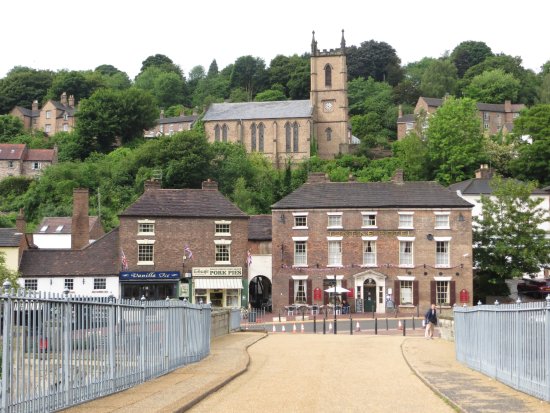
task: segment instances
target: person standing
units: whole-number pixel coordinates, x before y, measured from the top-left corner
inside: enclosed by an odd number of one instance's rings
[[[428,339],[433,339],[433,337],[434,329],[437,324],[437,319],[436,306],[435,304],[431,304],[431,308],[429,309],[425,315],[425,338]]]

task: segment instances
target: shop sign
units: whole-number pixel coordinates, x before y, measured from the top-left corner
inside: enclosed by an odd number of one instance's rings
[[[314,300],[321,300],[322,298],[322,293],[321,288],[315,288],[314,291]]]
[[[183,284],[180,284],[180,292],[179,296],[182,297],[189,297],[189,284],[185,283],[181,283]]]
[[[384,235],[391,236],[414,236],[414,231],[406,230],[342,230],[338,231],[328,231],[328,236],[351,236],[355,237],[362,236],[380,236]]]
[[[120,281],[129,281],[152,280],[180,280],[180,271],[149,272],[133,272],[129,271],[127,272],[120,272],[119,277]]]
[[[192,270],[193,277],[242,277],[243,272],[241,267],[194,267]]]

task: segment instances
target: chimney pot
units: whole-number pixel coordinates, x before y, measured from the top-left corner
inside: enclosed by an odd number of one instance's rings
[[[26,222],[24,214],[24,209],[20,208],[19,212],[16,218],[16,229],[18,233],[25,234],[26,230]]]
[[[494,176],[494,171],[491,167],[490,169],[487,164],[481,164],[479,169],[475,171],[475,177],[478,179],[490,179]]]
[[[68,105],[69,107],[74,108],[75,106],[75,100],[74,95],[70,95],[68,101]]]
[[[161,184],[159,180],[153,179],[151,179],[144,182],[144,192],[151,190],[161,189]]]
[[[60,103],[65,106],[69,105],[68,104],[67,100],[67,96],[66,92],[63,92],[61,95],[60,99]]]
[[[34,100],[32,103],[32,109],[33,111],[37,111],[38,109],[38,100]]]

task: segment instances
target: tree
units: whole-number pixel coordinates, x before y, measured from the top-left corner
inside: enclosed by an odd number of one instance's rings
[[[76,130],[85,148],[84,152],[88,154],[95,150],[104,153],[111,151],[119,138],[122,144],[129,142],[138,137],[143,136],[143,130],[154,126],[158,113],[151,95],[138,89],[132,88],[127,90],[119,91],[107,89],[100,89],[89,98],[82,101],[79,107]]]
[[[8,269],[6,265],[5,253],[0,251],[0,283],[4,284],[5,280],[10,282],[13,288],[17,288],[18,284],[17,279],[18,281],[18,275],[17,271],[13,271]]]
[[[24,131],[24,126],[21,120],[17,117],[10,115],[0,115],[0,142],[4,143],[8,143],[15,137],[23,133]]]
[[[518,156],[511,161],[510,166],[511,170],[519,179],[528,180],[537,180],[542,186],[550,185],[550,104],[539,104],[521,113],[514,123],[514,135],[520,137],[525,136],[525,139],[519,139],[517,148]]]
[[[427,145],[425,141],[420,138],[416,133],[410,133],[401,140],[394,142],[392,148],[393,156],[400,161],[399,162],[403,169],[406,180],[411,181],[420,181],[429,180],[428,155]]]
[[[493,278],[507,279],[512,278],[520,278],[525,274],[532,276],[539,272],[541,268],[550,264],[548,251],[550,251],[550,240],[545,237],[546,233],[540,226],[549,219],[547,210],[538,207],[541,202],[541,198],[531,198],[531,194],[536,186],[532,183],[527,184],[510,179],[504,180],[497,176],[491,180],[490,184],[493,189],[492,196],[481,196],[482,215],[475,218],[474,233],[474,263],[481,273],[489,274]]]
[[[268,70],[269,78],[269,82],[272,88],[275,85],[282,85],[286,96],[292,99],[306,99],[309,97],[310,85],[310,61],[309,56],[299,56],[295,54],[289,57],[281,55],[276,56],[271,62]]]
[[[463,91],[463,95],[480,102],[489,103],[501,103],[507,100],[516,102],[521,83],[511,74],[507,73],[500,69],[487,71],[473,78],[469,85]]]
[[[257,94],[254,100],[258,102],[267,101],[280,101],[287,100],[287,98],[283,92],[279,90],[278,90],[269,89],[264,91]]]
[[[481,161],[482,139],[480,120],[477,114],[476,102],[468,98],[456,99],[451,97],[445,100],[442,106],[429,118],[427,131],[428,153],[432,175],[437,181],[446,186],[450,184],[464,180],[472,176]]]
[[[387,43],[370,40],[361,43],[359,47],[352,46],[347,49],[347,58],[348,76],[350,80],[360,77],[367,78],[371,77],[378,81],[386,81],[393,86],[397,85],[403,76],[403,72],[400,66],[401,62],[394,48]]]
[[[232,89],[241,88],[246,92],[247,97],[246,101],[251,101],[258,92],[264,90],[267,84],[268,76],[263,59],[253,57],[249,55],[240,57],[236,60],[231,73],[230,84]]]
[[[183,78],[183,74],[179,66],[173,63],[173,61],[168,57],[162,54],[156,54],[146,58],[142,63],[142,65],[139,75],[146,70],[151,67],[155,67],[159,69],[164,72],[172,72],[178,75]]]
[[[101,74],[103,77],[103,82],[106,87],[120,90],[125,89],[131,87],[131,82],[127,74],[121,71],[114,66],[105,64],[106,65],[101,65],[95,68],[94,72]]]
[[[76,103],[82,99],[90,97],[94,91],[104,86],[101,76],[92,76],[93,72],[85,72],[61,70],[56,73],[52,83],[46,95],[45,99],[59,100],[62,93],[66,92],[67,96],[73,95]]]
[[[425,57],[421,59],[421,60],[407,64],[404,68],[405,75],[405,79],[410,80],[414,86],[419,90],[422,78],[425,71],[431,64],[437,60],[437,59],[429,57]]]
[[[216,76],[219,74],[218,66],[215,58],[211,63],[208,70],[207,77],[211,77]]]
[[[393,88],[393,102],[396,104],[402,104],[415,105],[421,95],[420,91],[414,83],[410,79],[405,79]]]
[[[542,76],[541,84],[539,88],[538,95],[539,104],[540,103],[546,104],[550,103],[550,73],[549,73]]]
[[[462,78],[468,69],[473,66],[484,61],[487,58],[493,55],[491,50],[484,42],[474,41],[464,41],[455,47],[455,49],[451,52],[450,59],[457,69],[457,73],[460,78]]]
[[[161,68],[156,66],[150,66],[143,71],[136,77],[135,84],[136,88],[149,92],[154,98],[157,105],[164,108],[185,102],[185,82],[182,76],[170,71],[165,71]]]
[[[53,81],[53,72],[44,70],[37,70],[25,67],[16,66],[2,79],[0,79],[0,114],[7,113],[16,106],[21,106],[30,109],[33,101],[42,101]]]
[[[433,60],[424,71],[421,78],[420,89],[423,96],[441,98],[447,94],[454,95],[456,90],[457,80],[457,69],[451,61],[447,59],[441,60]]]

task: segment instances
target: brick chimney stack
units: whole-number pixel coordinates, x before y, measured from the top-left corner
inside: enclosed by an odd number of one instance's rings
[[[70,95],[68,99],[68,106],[72,108],[76,107],[75,106],[75,100],[74,95]]]
[[[403,117],[403,113],[402,106],[403,105],[399,104],[398,109],[398,118],[399,118]]]
[[[69,105],[68,104],[66,91],[65,93],[64,91],[61,95],[60,99],[60,103],[65,106]]]
[[[203,181],[202,184],[202,189],[205,190],[218,190],[218,184],[217,182],[210,179],[206,180],[208,181]]]
[[[144,192],[146,192],[150,190],[161,189],[161,184],[159,180],[153,179],[151,179],[144,182]]]
[[[37,111],[39,109],[38,106],[38,100],[34,100],[32,103],[32,107],[30,108],[34,111]]]
[[[401,169],[397,169],[391,179],[391,182],[399,184],[403,184],[404,182],[404,177],[403,170]]]
[[[490,169],[487,164],[481,164],[479,169],[475,171],[475,177],[478,179],[490,179],[494,176],[494,171],[491,167]]]
[[[309,173],[308,178],[306,183],[314,184],[319,183],[324,183],[329,182],[328,176],[325,173],[321,172],[313,172]]]
[[[505,100],[504,107],[504,109],[505,113],[509,113],[512,112],[512,105],[511,100]]]
[[[24,235],[26,231],[26,222],[24,214],[24,209],[20,207],[19,213],[16,218],[16,231]]]
[[[89,244],[89,204],[88,197],[89,199],[88,189],[78,188],[73,189],[73,211],[72,220],[71,249],[81,249]]]

